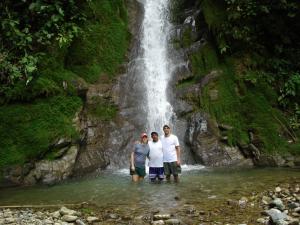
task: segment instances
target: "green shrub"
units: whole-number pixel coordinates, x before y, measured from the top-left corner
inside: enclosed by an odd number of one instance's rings
[[[7,165],[17,164],[21,164],[29,160],[35,159],[45,153],[48,149],[49,145],[53,143],[54,140],[60,137],[65,137],[76,138],[78,135],[73,125],[72,120],[76,112],[78,111],[82,104],[81,100],[77,97],[65,96],[61,95],[46,99],[41,100],[37,100],[31,104],[13,104],[0,107],[0,122],[1,126],[0,133],[0,143],[1,147],[0,154],[0,168]]]

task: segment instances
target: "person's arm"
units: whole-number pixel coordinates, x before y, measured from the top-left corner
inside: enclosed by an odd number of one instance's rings
[[[180,159],[181,153],[180,146],[175,146],[177,158],[177,165],[180,165],[181,163]]]
[[[131,154],[131,165],[130,166],[132,170],[135,170],[134,161],[134,150]]]

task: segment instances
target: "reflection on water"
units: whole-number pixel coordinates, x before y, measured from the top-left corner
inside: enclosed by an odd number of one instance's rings
[[[229,198],[233,199],[273,187],[281,183],[300,182],[300,175],[299,170],[293,169],[260,169],[228,170],[220,169],[216,170],[208,169],[198,166],[183,166],[183,171],[181,175],[181,181],[178,185],[173,183],[153,184],[149,183],[147,177],[143,183],[135,184],[131,182],[127,169],[114,172],[107,171],[97,177],[74,180],[58,185],[50,187],[41,186],[26,188],[18,188],[2,189],[0,192],[0,205],[29,204],[55,204],[88,202],[93,203],[101,207],[112,207],[116,206],[121,207],[133,207],[141,210],[154,208],[161,210],[170,210],[184,204],[205,205],[214,201],[222,201]]]

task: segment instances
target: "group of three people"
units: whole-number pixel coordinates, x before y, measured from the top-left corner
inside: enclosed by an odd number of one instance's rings
[[[175,182],[179,181],[178,175],[180,168],[180,148],[178,138],[173,134],[171,134],[171,130],[168,125],[164,125],[163,128],[164,135],[159,139],[157,132],[152,132],[151,135],[152,141],[148,141],[148,137],[146,133],[141,133],[141,140],[135,143],[134,149],[131,154],[130,169],[130,173],[132,176],[132,180],[136,182],[137,181],[143,180],[146,174],[145,167],[146,159],[148,156],[149,162],[149,177],[152,182],[158,181],[162,181],[165,176],[167,181],[169,181],[172,174]]]

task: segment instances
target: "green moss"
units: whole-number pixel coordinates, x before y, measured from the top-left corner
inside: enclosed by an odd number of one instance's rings
[[[80,36],[71,46],[72,51],[69,52],[67,59],[67,67],[89,82],[94,82],[98,80],[101,74],[105,73],[111,76],[115,74],[120,64],[124,61],[124,57],[127,51],[129,35],[127,29],[127,15],[123,1],[119,0],[113,1],[104,0],[100,1],[94,1],[89,3],[89,6],[84,11],[90,19],[85,23],[83,35]]]
[[[218,67],[219,63],[219,61],[216,53],[214,49],[210,44],[206,44],[206,45],[202,47],[199,51],[194,54],[191,55],[190,58],[192,65],[192,70],[196,80],[198,80],[209,73],[212,70]]]
[[[17,164],[21,164],[27,161],[35,158],[47,151],[50,144],[57,138],[62,136],[74,138],[78,135],[73,126],[72,120],[76,112],[82,104],[80,99],[77,97],[70,97],[61,95],[47,99],[38,100],[31,104],[13,104],[0,107],[0,122],[1,126],[0,133],[0,143],[1,147],[0,154],[0,168],[7,165]]]
[[[231,145],[235,145],[239,142],[248,143],[249,141],[246,126],[243,122],[243,115],[239,111],[241,104],[237,93],[235,87],[235,81],[233,68],[225,65],[218,68],[222,70],[222,73],[219,77],[217,81],[209,84],[208,86],[204,88],[204,92],[203,96],[201,100],[201,108],[208,112],[216,119],[218,123],[226,124],[235,128],[226,132],[226,136],[228,137],[228,143]],[[211,90],[218,90],[218,98],[215,100],[210,100],[210,94]]]
[[[226,17],[226,12],[224,9],[225,7],[224,2],[216,0],[202,0],[201,3],[201,8],[203,11],[204,18],[210,29],[215,30],[219,29]]]
[[[259,77],[255,84],[244,83],[236,74],[231,62],[228,61],[219,67],[223,72],[221,76],[214,82],[212,82],[204,88],[200,106],[202,110],[209,112],[217,121],[219,123],[223,123],[234,127],[234,129],[226,131],[223,135],[228,136],[228,143],[231,145],[235,145],[238,143],[249,143],[248,133],[250,129],[260,141],[260,149],[268,153],[276,152],[283,153],[289,150],[295,152],[296,146],[287,143],[287,135],[286,131],[288,124],[283,115],[278,109],[274,108],[277,98],[276,93],[269,84]],[[218,98],[215,100],[211,100],[210,93],[213,89],[218,91]],[[241,92],[238,87],[243,87]]]
[[[106,99],[99,97],[94,97],[93,99],[93,103],[88,105],[87,107],[88,113],[92,116],[96,117],[101,120],[104,121],[108,121],[114,118],[115,118],[117,111],[118,110],[116,105],[115,105],[110,101],[107,99]]]
[[[182,45],[183,48],[189,47],[192,43],[193,41],[191,35],[191,28],[187,29],[185,29],[182,35],[182,41],[181,39]]]

